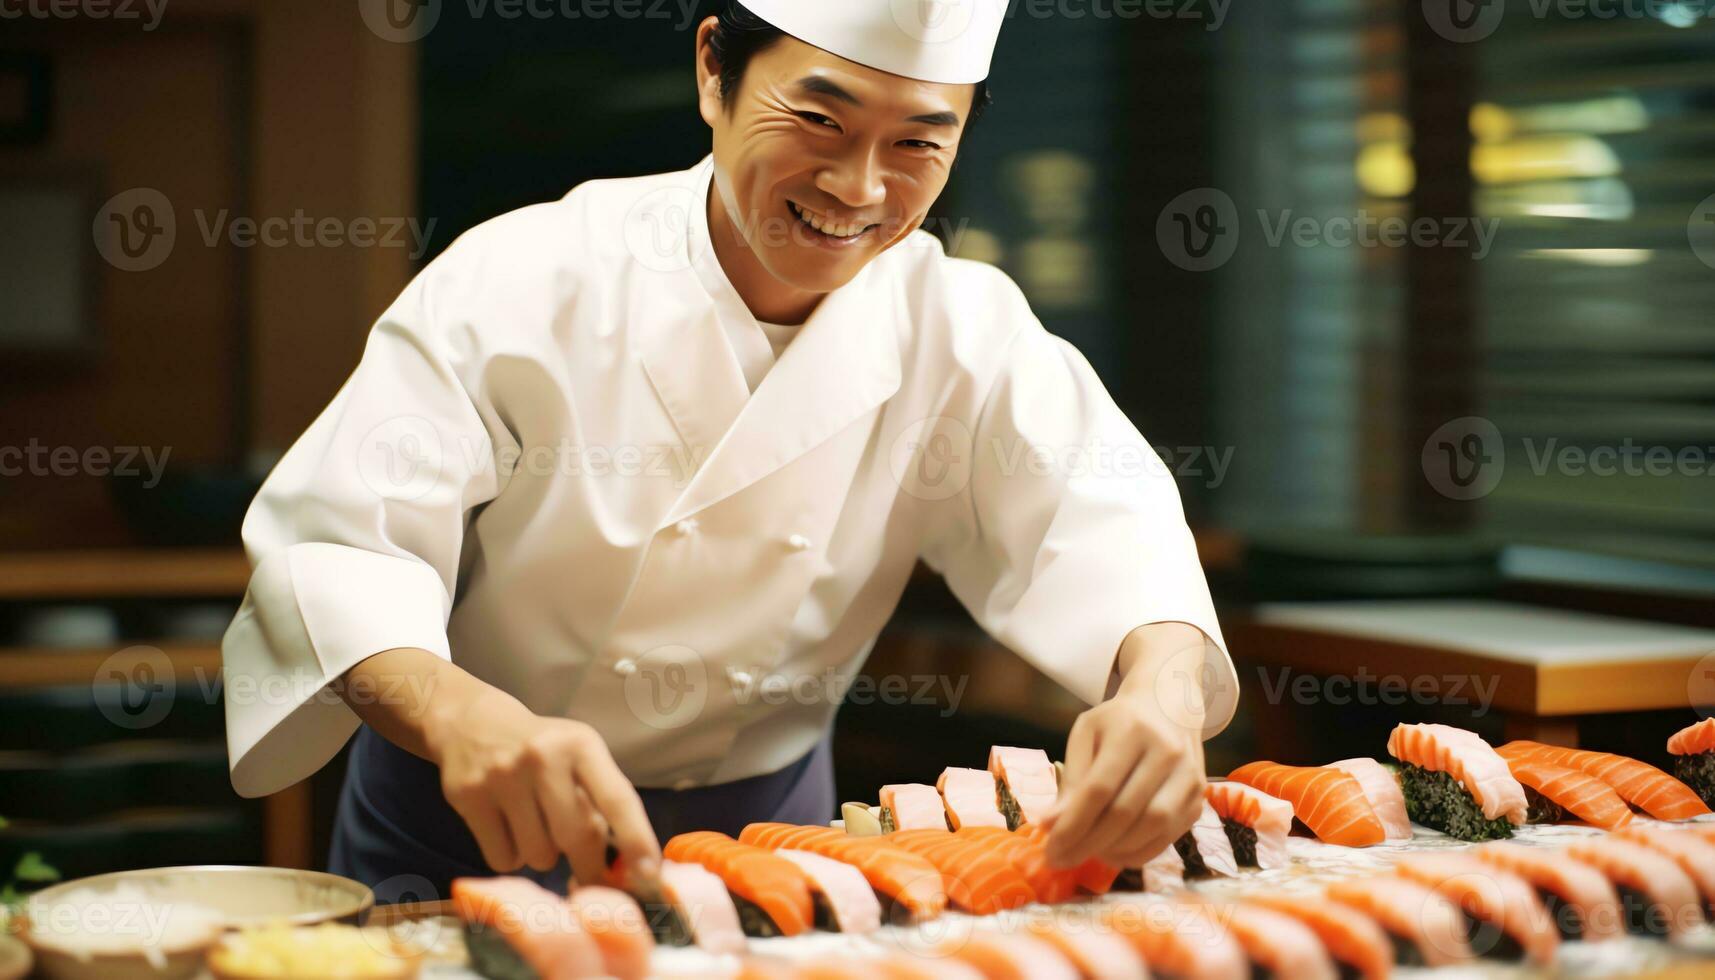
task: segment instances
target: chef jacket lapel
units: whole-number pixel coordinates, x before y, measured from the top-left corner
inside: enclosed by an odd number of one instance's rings
[[[868,266],[847,285],[827,296],[753,394],[749,394],[720,320],[735,318],[745,329],[760,329],[718,263],[707,226],[705,204],[712,189],[712,157],[695,168],[687,225],[689,258],[698,283],[710,300],[716,322],[685,320],[679,330],[658,331],[642,356],[646,370],[693,454],[713,448],[657,529],[668,527],[767,477],[820,444],[891,397],[900,385],[900,356],[884,289]]]

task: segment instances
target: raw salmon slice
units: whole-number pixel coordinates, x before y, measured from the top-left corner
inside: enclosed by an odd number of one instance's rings
[[[951,832],[914,831],[896,833],[889,838],[900,846],[927,859],[940,873],[954,903],[976,914],[989,914],[1035,901],[1035,894],[1023,876],[1013,867],[1007,854],[976,839],[958,836]]]
[[[1207,798],[1204,798],[1199,816],[1191,828],[1174,843],[1184,863],[1187,875],[1197,877],[1213,874],[1231,877],[1238,875],[1238,866],[1233,847],[1221,819]]]
[[[1029,934],[977,932],[963,941],[949,944],[949,959],[973,966],[988,980],[1079,980],[1079,971],[1054,945]]]
[[[1551,746],[1529,741],[1512,741],[1497,750],[1507,760],[1534,760],[1579,770],[1606,782],[1626,802],[1659,820],[1683,820],[1711,812],[1692,789],[1661,770],[1642,762],[1615,754]]]
[[[1394,954],[1388,935],[1376,921],[1354,907],[1326,899],[1319,895],[1264,893],[1245,897],[1245,901],[1295,918],[1313,931],[1332,957],[1348,971],[1365,980],[1383,980],[1390,975]]]
[[[1443,772],[1461,784],[1487,820],[1506,819],[1515,826],[1526,822],[1527,805],[1522,785],[1512,774],[1506,761],[1475,733],[1445,725],[1431,724],[1399,724],[1390,735],[1387,746],[1389,754],[1400,761],[1431,772]]]
[[[955,830],[968,826],[984,826],[1006,829],[1008,825],[1007,819],[1000,811],[995,777],[987,771],[967,768],[947,767],[939,777],[936,787],[942,798],[945,810],[945,824]]]
[[[1520,783],[1555,805],[1589,824],[1611,830],[1627,826],[1634,817],[1623,799],[1605,782],[1585,772],[1531,758],[1509,760],[1509,768]]]
[[[856,868],[815,853],[785,848],[772,852],[798,866],[810,883],[819,919],[825,918],[829,929],[846,933],[866,933],[879,929],[881,922],[881,908],[874,891]]]
[[[1710,717],[1688,726],[1669,737],[1666,747],[1668,752],[1675,755],[1691,755],[1715,751],[1715,717]]]
[[[1146,861],[1141,870],[1141,886],[1143,891],[1157,893],[1173,891],[1184,887],[1184,863],[1175,847],[1169,846],[1158,855]]]
[[[884,833],[896,830],[919,829],[949,829],[945,807],[940,793],[933,785],[913,784],[888,784],[881,788],[879,795]]]
[[[660,871],[661,897],[676,918],[676,928],[699,948],[714,954],[742,952],[747,946],[738,913],[727,887],[717,876],[700,865],[663,860]]]
[[[643,980],[648,976],[651,958],[656,945],[640,906],[630,895],[613,888],[601,886],[587,886],[574,889],[568,900],[576,912],[583,929],[595,942],[601,953],[607,974],[619,980]]]
[[[809,827],[776,823],[753,823],[741,832],[741,842],[773,848],[785,847],[812,852],[856,867],[875,891],[911,919],[920,921],[938,916],[947,905],[946,887],[934,866],[921,857],[888,842],[888,837],[851,837],[831,828]]]
[[[1473,960],[1475,955],[1466,939],[1462,914],[1448,899],[1425,885],[1398,876],[1380,875],[1335,881],[1324,892],[1329,899],[1352,907],[1372,917],[1396,942],[1396,959],[1406,965],[1446,966]]]
[[[1524,878],[1506,869],[1465,854],[1443,852],[1402,856],[1394,867],[1401,876],[1421,882],[1452,900],[1470,919],[1475,927],[1470,941],[1478,952],[1515,960],[1520,954],[1543,965],[1552,961],[1559,944],[1559,933],[1539,896]]]
[[[1269,976],[1278,980],[1336,980],[1337,973],[1333,960],[1314,931],[1294,918],[1258,905],[1239,903],[1219,905],[1211,909],[1237,941],[1251,962],[1253,975]]]
[[[1698,835],[1685,833],[1676,827],[1634,825],[1614,834],[1616,838],[1633,841],[1668,856],[1691,878],[1701,894],[1706,915],[1715,916],[1715,845]]]
[[[1679,938],[1703,924],[1704,920],[1696,885],[1674,860],[1641,844],[1610,836],[1574,842],[1563,849],[1564,856],[1590,865],[1608,877],[1619,893],[1623,918],[1628,931]]]
[[[1053,923],[1032,919],[1025,924],[1031,935],[1055,947],[1077,970],[1084,980],[1147,980],[1148,972],[1140,956],[1130,943],[1114,933],[1088,929],[1066,930]]]
[[[811,930],[813,922],[813,902],[808,878],[797,866],[766,849],[736,841],[724,834],[710,831],[698,831],[679,835],[669,840],[663,848],[663,856],[669,860],[700,864],[720,878],[735,897],[749,903],[765,915],[767,922],[752,918],[747,931],[764,936],[775,930],[782,936],[795,936]],[[741,923],[746,912],[741,905]]]
[[[1040,902],[1052,904],[1066,901],[1076,895],[1077,887],[1075,869],[1059,869],[1051,865],[1047,858],[1044,840],[1037,834],[1001,831],[994,827],[963,828],[957,832],[959,836],[980,840],[1006,856],[1013,866],[1025,879]]]
[[[1608,878],[1591,866],[1567,858],[1556,850],[1498,841],[1481,845],[1470,852],[1471,856],[1517,874],[1536,888],[1563,938],[1597,941],[1613,939],[1624,934],[1618,895]]]
[[[1153,899],[1137,899],[1098,908],[1099,925],[1127,940],[1144,961],[1152,975],[1178,978],[1182,980],[1248,980],[1251,971],[1244,951],[1225,926],[1200,903],[1182,903]]]
[[[1286,839],[1290,833],[1293,811],[1291,804],[1246,784],[1229,780],[1217,780],[1206,784],[1206,799],[1226,832],[1237,862],[1267,870],[1286,866],[1289,862]]]
[[[1404,797],[1397,776],[1375,759],[1363,757],[1332,762],[1329,766],[1349,773],[1357,779],[1363,792],[1383,826],[1387,839],[1411,839],[1413,835],[1412,825],[1407,815]]]
[[[544,980],[567,980],[600,976],[607,971],[599,945],[584,930],[573,909],[562,898],[523,877],[455,878],[450,889],[454,912],[466,926],[469,951],[474,966],[484,967],[487,975],[517,974],[520,963]]]
[[[1013,830],[1023,824],[1040,823],[1054,804],[1058,795],[1058,781],[1054,767],[1044,750],[994,746],[991,750],[988,766],[996,781],[1001,809]]]
[[[1329,843],[1358,847],[1381,843],[1385,838],[1385,831],[1356,778],[1343,771],[1322,767],[1295,767],[1259,760],[1234,770],[1228,778],[1254,787],[1265,793],[1287,801],[1297,816],[1321,839]]]

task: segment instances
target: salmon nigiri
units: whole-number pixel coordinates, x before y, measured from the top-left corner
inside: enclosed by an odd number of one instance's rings
[[[1634,842],[1609,836],[1573,842],[1563,849],[1563,855],[1594,867],[1612,881],[1620,897],[1625,928],[1632,933],[1680,938],[1705,923],[1696,885],[1672,858]]]
[[[966,939],[946,944],[948,958],[976,968],[988,980],[1078,980],[1081,972],[1055,945],[1031,935],[998,932],[975,932]]]
[[[1044,750],[994,746],[991,750],[988,767],[995,780],[999,799],[999,807],[1007,819],[1009,828],[1016,829],[1021,825],[1041,822],[1055,803],[1058,793],[1057,772]]]
[[[1513,827],[1524,824],[1529,810],[1523,788],[1497,752],[1473,732],[1438,724],[1397,724],[1386,745],[1390,755],[1404,764],[1400,780],[1410,820],[1462,840],[1485,840],[1511,836]]]
[[[1633,819],[1631,810],[1609,785],[1587,773],[1532,758],[1508,760],[1510,771],[1526,789],[1530,822],[1559,822],[1567,812],[1592,825],[1612,830],[1626,826]]]
[[[559,896],[522,877],[456,878],[450,887],[453,910],[466,927],[466,945],[473,967],[485,976],[511,976],[532,973],[543,980],[566,980],[604,975],[608,970],[599,945],[585,930],[574,909]]]
[[[1337,972],[1332,958],[1315,931],[1296,918],[1256,904],[1242,903],[1220,906],[1217,913],[1253,964],[1253,975],[1272,977],[1276,980],[1336,980]]]
[[[811,885],[816,924],[831,931],[850,933],[868,933],[881,926],[881,908],[874,891],[856,868],[815,853],[784,848],[772,852],[800,867]]]
[[[1643,762],[1614,754],[1567,748],[1520,740],[1506,743],[1498,751],[1507,761],[1524,760],[1541,761],[1582,771],[1608,783],[1625,802],[1660,820],[1685,820],[1711,811],[1691,788],[1664,772]]]
[[[917,830],[896,832],[887,838],[893,843],[925,858],[939,871],[953,902],[968,911],[978,914],[988,914],[1023,905],[1035,900],[1035,893],[1004,851],[985,845],[981,839],[958,835],[949,831]]]
[[[1333,958],[1344,968],[1343,973],[1354,974],[1362,980],[1383,980],[1390,975],[1394,956],[1393,946],[1386,932],[1368,915],[1349,905],[1327,900],[1317,895],[1298,895],[1274,892],[1247,896],[1243,901],[1294,917],[1312,930]]]
[[[1541,964],[1552,962],[1560,937],[1542,900],[1524,878],[1497,865],[1462,853],[1440,852],[1402,856],[1394,869],[1403,877],[1425,884],[1454,902],[1476,927],[1470,941],[1479,953],[1505,959],[1518,959],[1521,955]]]
[[[1025,879],[1040,902],[1051,904],[1066,901],[1077,893],[1076,869],[1060,869],[1050,864],[1047,857],[1045,839],[1043,835],[1022,829],[1016,833],[988,827],[966,827],[957,832],[958,836],[979,840],[1003,855]]]
[[[1207,784],[1205,796],[1228,836],[1237,863],[1267,870],[1286,866],[1289,862],[1285,841],[1290,833],[1293,811],[1289,803],[1246,784],[1230,780],[1216,780]]]
[[[1326,888],[1325,896],[1335,902],[1353,907],[1369,915],[1396,941],[1397,959],[1404,965],[1446,966],[1472,960],[1475,955],[1465,937],[1464,921],[1459,910],[1443,896],[1423,884],[1396,876],[1379,875],[1335,881]]]
[[[1612,883],[1601,872],[1579,861],[1567,859],[1556,850],[1498,841],[1481,845],[1470,852],[1471,856],[1517,874],[1536,889],[1562,938],[1590,941],[1609,940],[1624,934],[1618,896]]]
[[[638,902],[625,892],[609,887],[592,885],[576,888],[567,900],[575,909],[583,929],[596,943],[603,957],[606,974],[619,980],[644,980],[648,975],[652,955],[656,944]]]
[[[1356,778],[1339,770],[1322,767],[1293,767],[1266,761],[1248,763],[1229,774],[1229,779],[1252,786],[1270,795],[1287,801],[1293,808],[1295,815],[1323,841],[1346,846],[1367,846],[1381,843],[1385,838],[1385,831]]]
[[[1063,929],[1054,923],[1032,918],[1024,924],[1030,934],[1053,946],[1088,980],[1147,980],[1148,973],[1141,957],[1129,942],[1110,932],[1087,929]]]
[[[1355,777],[1383,826],[1387,839],[1412,839],[1413,833],[1398,777],[1394,772],[1373,758],[1359,757],[1330,763],[1329,767],[1347,772]]]
[[[883,833],[906,829],[949,829],[945,807],[940,792],[933,786],[912,783],[883,785],[879,793]]]
[[[1698,835],[1685,833],[1677,828],[1656,825],[1646,826],[1634,825],[1614,834],[1615,838],[1634,841],[1671,858],[1693,881],[1702,896],[1705,913],[1715,917],[1715,844]]]
[[[1243,949],[1217,916],[1199,903],[1178,903],[1155,899],[1135,899],[1099,908],[1100,925],[1127,940],[1146,963],[1151,975],[1172,977],[1184,980],[1249,980],[1250,969]]]
[[[724,834],[711,831],[696,831],[672,837],[663,848],[663,856],[668,860],[699,864],[722,879],[733,896],[748,934],[760,936],[795,936],[812,928],[814,911],[809,880],[797,866],[766,849],[739,842]]]
[[[821,855],[856,867],[876,892],[886,900],[887,918],[920,921],[936,917],[945,909],[947,902],[946,886],[936,868],[923,858],[888,842],[886,837],[851,837],[831,828],[773,823],[753,823],[741,831],[741,842],[773,849],[788,847]]]
[[[1692,789],[1706,805],[1715,806],[1715,718],[1706,718],[1675,733],[1667,742],[1667,751],[1674,756],[1674,775]]]
[[[1009,823],[999,808],[995,777],[989,771],[948,766],[937,780],[937,788],[943,800],[946,825],[956,830],[966,826],[986,826],[1006,829]]]
[[[1186,876],[1201,877],[1212,875],[1233,876],[1238,875],[1238,865],[1233,847],[1221,819],[1206,797],[1196,821],[1174,844],[1185,865]]]

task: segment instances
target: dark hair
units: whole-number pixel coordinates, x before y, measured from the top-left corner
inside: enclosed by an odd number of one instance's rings
[[[785,37],[785,33],[748,9],[738,0],[715,0],[712,15],[718,17],[718,24],[711,37],[711,48],[721,66],[720,81],[722,99],[729,107],[736,94],[749,63],[754,57]],[[976,82],[970,116],[965,125],[967,131],[993,101],[988,80]],[[827,2],[827,0],[808,0],[808,2]]]

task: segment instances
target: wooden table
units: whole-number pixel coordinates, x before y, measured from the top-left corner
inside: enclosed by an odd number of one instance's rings
[[[1715,631],[1504,602],[1473,600],[1391,600],[1265,604],[1227,625],[1227,638],[1234,655],[1258,664],[1291,668],[1319,676],[1392,675],[1435,682],[1448,677],[1478,677],[1493,685],[1493,707],[1504,713],[1507,736],[1575,746],[1577,717],[1612,712],[1715,705]],[[1260,696],[1253,683],[1245,683],[1241,699]]]

